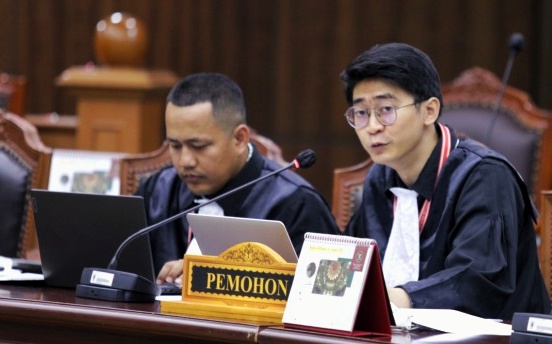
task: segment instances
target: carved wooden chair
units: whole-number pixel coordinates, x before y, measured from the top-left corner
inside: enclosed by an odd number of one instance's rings
[[[51,150],[42,143],[35,127],[22,117],[0,110],[0,217],[0,255],[12,257],[38,258],[38,248],[30,195],[30,188],[47,188],[51,156]]]
[[[541,195],[540,231],[541,229],[540,238],[540,262],[541,270],[549,295],[552,300],[552,190],[543,190]]]
[[[0,109],[14,113],[21,116],[25,115],[26,78],[25,76],[17,75],[11,75],[7,73],[0,73]]]
[[[172,164],[169,154],[169,147],[168,143],[164,142],[161,147],[156,150],[151,152],[127,155],[120,160],[120,178],[121,183],[120,194],[133,194],[137,189],[141,181],[160,169]],[[251,135],[251,142],[254,144],[261,154],[281,164],[283,166],[288,164],[283,157],[280,147],[270,139],[259,134],[252,130]]]
[[[531,100],[528,94],[511,86],[506,87],[500,109],[495,109],[501,85],[501,81],[496,75],[482,68],[476,67],[465,71],[453,81],[443,85],[442,90],[444,101],[444,106],[440,120],[443,123],[451,125],[459,135],[465,135],[475,139],[502,154],[514,165],[526,182],[537,206],[540,202],[540,190],[552,189],[552,163],[549,158],[552,141],[552,118],[544,111],[538,108]]]
[[[362,198],[363,184],[366,175],[373,162],[369,157],[367,160],[352,166],[334,169],[333,174],[332,207],[332,212],[336,220],[338,226],[343,232],[350,218],[359,206]]]

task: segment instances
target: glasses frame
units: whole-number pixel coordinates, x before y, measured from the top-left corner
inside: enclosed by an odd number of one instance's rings
[[[354,126],[354,120],[349,118],[349,111],[355,107],[353,106],[349,107],[344,114],[346,118],[348,124],[355,129],[362,129],[368,126],[370,115],[371,117],[374,112],[377,122],[384,126],[391,126],[395,124],[397,117],[397,110],[414,105],[417,105],[421,103],[420,101],[416,101],[406,105],[399,106],[395,106],[391,105],[394,110],[394,118],[392,122],[388,124],[384,123],[380,120],[380,115],[375,108],[364,108],[369,114],[365,125],[361,127]]]

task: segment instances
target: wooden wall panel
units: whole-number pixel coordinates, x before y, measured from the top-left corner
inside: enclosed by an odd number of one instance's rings
[[[318,156],[318,163],[310,169],[302,172],[326,197],[330,198],[332,168],[353,164],[365,158],[365,154],[352,130],[346,124],[342,114],[346,107],[338,74],[353,58],[374,44],[392,41],[403,41],[414,45],[427,52],[434,61],[444,82],[451,80],[463,70],[476,65],[489,69],[501,77],[507,60],[509,35],[514,32],[522,32],[526,39],[524,51],[519,55],[511,75],[510,84],[529,92],[539,106],[552,109],[552,45],[551,2],[539,0],[451,0],[445,1],[423,0],[349,0],[345,1],[327,0],[64,0],[39,1],[33,0],[0,0],[0,13],[6,14],[0,22],[0,41],[4,43],[0,53],[0,70],[27,75],[28,81],[27,111],[33,113],[48,112],[73,113],[75,109],[74,99],[55,86],[55,79],[65,68],[94,61],[93,35],[97,21],[116,11],[128,12],[139,18],[148,26],[150,39],[146,62],[148,68],[169,69],[181,76],[198,71],[214,71],[227,74],[242,86],[248,105],[248,117],[251,125],[280,144],[287,160],[306,147],[314,148]]]

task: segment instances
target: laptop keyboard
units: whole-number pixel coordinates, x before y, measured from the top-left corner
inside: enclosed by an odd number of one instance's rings
[[[164,283],[160,285],[161,291],[161,295],[180,295],[182,292],[182,288],[180,285],[173,283]]]

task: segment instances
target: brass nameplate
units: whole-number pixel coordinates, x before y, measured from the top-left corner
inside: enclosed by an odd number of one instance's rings
[[[161,306],[162,312],[186,315],[195,315],[220,318],[230,318],[236,320],[250,320],[280,324],[295,272],[296,264],[287,262],[271,248],[261,243],[247,242],[233,246],[217,257],[209,256],[185,255],[184,260],[184,283],[182,291],[182,301],[162,301]]]

